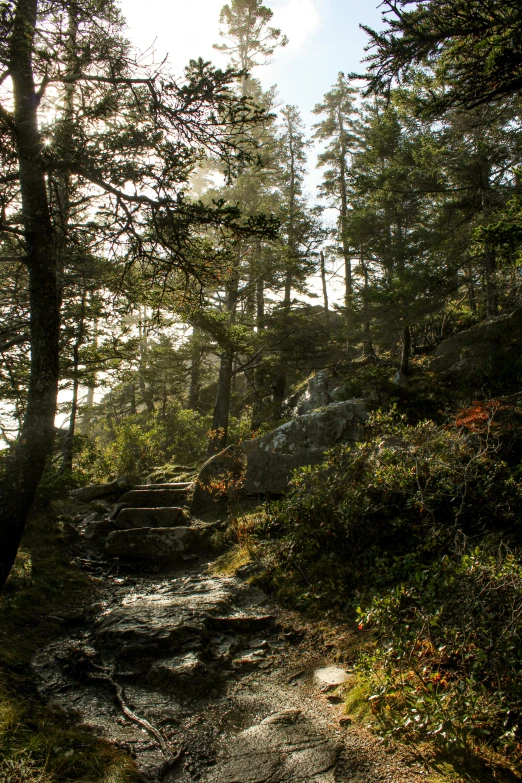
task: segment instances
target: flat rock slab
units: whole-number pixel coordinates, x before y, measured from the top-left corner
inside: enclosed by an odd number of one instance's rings
[[[134,489],[125,493],[121,496],[120,501],[130,507],[141,508],[149,508],[170,507],[177,506],[187,498],[187,489],[173,488],[148,489]]]
[[[139,528],[168,528],[188,525],[183,511],[180,507],[160,508],[135,508],[123,507],[114,519],[114,525],[121,530],[125,530]]]
[[[72,497],[81,502],[89,502],[93,500],[109,496],[118,492],[118,483],[116,481],[106,484],[90,485],[73,490],[70,493]]]
[[[177,527],[141,527],[133,529],[119,530],[113,532],[108,535],[105,546],[105,554],[110,557],[117,557],[124,560],[140,561],[167,562],[173,564],[180,561],[184,555],[198,551],[201,547],[204,539],[200,530],[184,526]],[[119,516],[128,510],[124,509]]]
[[[166,585],[149,594],[136,594],[128,596],[123,604],[110,609],[100,617],[94,632],[95,642],[105,649],[110,649],[116,657],[146,659],[151,652],[171,655],[178,654],[188,648],[194,652],[198,651],[207,635],[206,626],[209,616],[215,613],[221,614],[231,609],[234,601],[247,591],[235,579],[203,577],[198,579],[174,579],[171,587]]]
[[[206,783],[279,783],[300,781],[304,783],[334,783],[335,769],[339,755],[339,749],[335,743],[321,734],[301,715],[299,710],[285,710],[268,717],[259,724],[240,733],[223,752],[214,769],[201,779]]]
[[[332,667],[319,668],[314,671],[314,683],[319,686],[332,688],[343,684],[348,681],[350,675],[349,675],[347,671],[339,667],[331,666]]]

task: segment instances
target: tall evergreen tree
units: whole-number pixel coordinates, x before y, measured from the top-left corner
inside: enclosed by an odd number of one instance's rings
[[[329,207],[335,208],[339,214],[337,238],[345,269],[345,307],[350,308],[353,290],[351,265],[352,253],[348,239],[347,222],[349,205],[348,184],[349,156],[355,145],[355,137],[353,133],[352,124],[357,90],[350,86],[349,81],[344,74],[339,73],[337,81],[333,88],[325,94],[323,102],[315,106],[313,113],[324,118],[314,125],[314,137],[325,144],[325,148],[318,156],[318,167],[324,168],[323,181],[319,189],[321,195],[326,201]]]
[[[138,67],[122,34],[121,20],[113,3],[82,2],[76,6],[74,38],[80,59],[71,63],[71,21],[65,8],[32,0],[18,0],[6,6],[0,20],[0,60],[4,74],[12,77],[4,83],[5,102],[0,106],[1,176],[5,185],[2,235],[18,238],[18,254],[28,273],[31,352],[30,378],[22,432],[3,473],[1,488],[0,534],[3,544],[0,554],[0,588],[10,572],[53,438],[59,368],[61,242],[64,223],[57,219],[47,188],[48,177],[58,174],[72,186],[82,188],[84,210],[90,225],[96,223],[97,240],[119,250],[131,263],[138,257],[159,275],[181,267],[189,274],[208,275],[207,259],[198,254],[194,233],[212,224],[250,232],[250,228],[240,226],[239,211],[190,203],[183,197],[189,172],[205,151],[232,163],[257,115],[229,89],[234,74],[214,70],[201,61],[192,63],[182,84],[167,75]],[[46,127],[43,117],[59,96],[67,102],[72,83],[79,96],[72,109]],[[65,123],[75,131],[72,139],[63,131]]]

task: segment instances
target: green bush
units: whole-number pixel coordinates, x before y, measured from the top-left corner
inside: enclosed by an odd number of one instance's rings
[[[95,429],[94,437],[86,441],[78,459],[78,468],[91,480],[103,480],[127,473],[134,473],[144,477],[151,472],[156,466],[175,461],[182,464],[191,464],[204,458],[211,421],[210,417],[191,410],[175,406],[170,406],[164,416],[160,411],[153,414],[140,413],[126,417],[121,423],[113,424],[107,419],[101,420]]]
[[[292,577],[300,587],[299,596],[302,603],[351,605],[355,593],[394,583],[410,573],[412,566],[411,559],[427,563],[448,549],[458,531],[468,536],[477,536],[488,530],[516,531],[518,516],[522,510],[522,497],[509,465],[500,459],[492,445],[477,435],[472,440],[461,430],[441,427],[428,420],[413,426],[405,423],[404,417],[379,413],[374,415],[369,425],[370,440],[353,448],[341,446],[329,452],[323,464],[303,469],[295,475],[291,491],[284,500],[271,506],[261,533],[277,541],[272,547],[272,564],[275,582],[285,586]]]
[[[387,733],[428,738],[445,747],[469,745],[470,739],[485,739],[497,748],[510,750],[516,747],[522,736],[522,569],[519,556],[501,546],[494,549],[490,544],[443,557],[428,568],[421,568],[407,581],[376,594],[367,607],[358,611],[361,624],[371,626],[378,639],[377,649],[362,656],[359,666],[376,686],[370,699],[384,724]]]

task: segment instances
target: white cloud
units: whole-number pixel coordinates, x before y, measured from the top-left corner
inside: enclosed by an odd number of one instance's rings
[[[202,57],[211,60],[217,65],[225,65],[225,57],[212,48],[212,44],[219,42],[219,13],[226,0],[193,0],[189,2],[177,0],[129,0],[121,0],[121,10],[129,25],[128,36],[142,51],[154,43],[157,60],[161,60],[168,52],[168,59],[175,72],[180,73],[190,58]],[[275,0],[267,3],[274,11],[273,24],[289,37],[289,44],[285,49],[276,51],[273,65],[268,69],[276,77],[279,66],[299,55],[308,43],[320,25],[319,6],[324,0]],[[261,69],[258,76],[263,77],[265,69]]]
[[[154,43],[157,60],[162,60],[167,53],[169,61],[175,72],[180,73],[190,59],[200,57],[211,60],[217,64],[222,64],[222,56],[212,48],[212,44],[219,41],[218,31],[219,13],[224,0],[194,0],[190,2],[175,0],[130,0],[122,0],[121,5],[122,12],[128,24],[128,35],[131,41],[142,50]]]
[[[274,4],[273,8],[274,12],[273,23],[283,31],[289,38],[289,43],[285,51],[287,56],[298,52],[302,49],[319,27],[320,19],[317,0],[289,0],[281,5]]]

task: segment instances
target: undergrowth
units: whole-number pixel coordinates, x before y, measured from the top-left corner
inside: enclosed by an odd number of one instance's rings
[[[344,446],[331,450],[321,465],[299,470],[285,499],[270,506],[264,520],[252,531],[257,553],[264,559],[270,584],[283,597],[308,610],[324,612],[330,608],[349,616],[360,629],[372,633],[373,646],[364,645],[356,669],[368,705],[384,736],[411,742],[429,742],[441,752],[492,753],[520,769],[522,758],[522,503],[520,453],[521,413],[518,407],[498,400],[470,405],[451,424],[437,425],[432,420],[411,424],[395,412],[374,414],[368,426],[368,441],[351,448]]]

